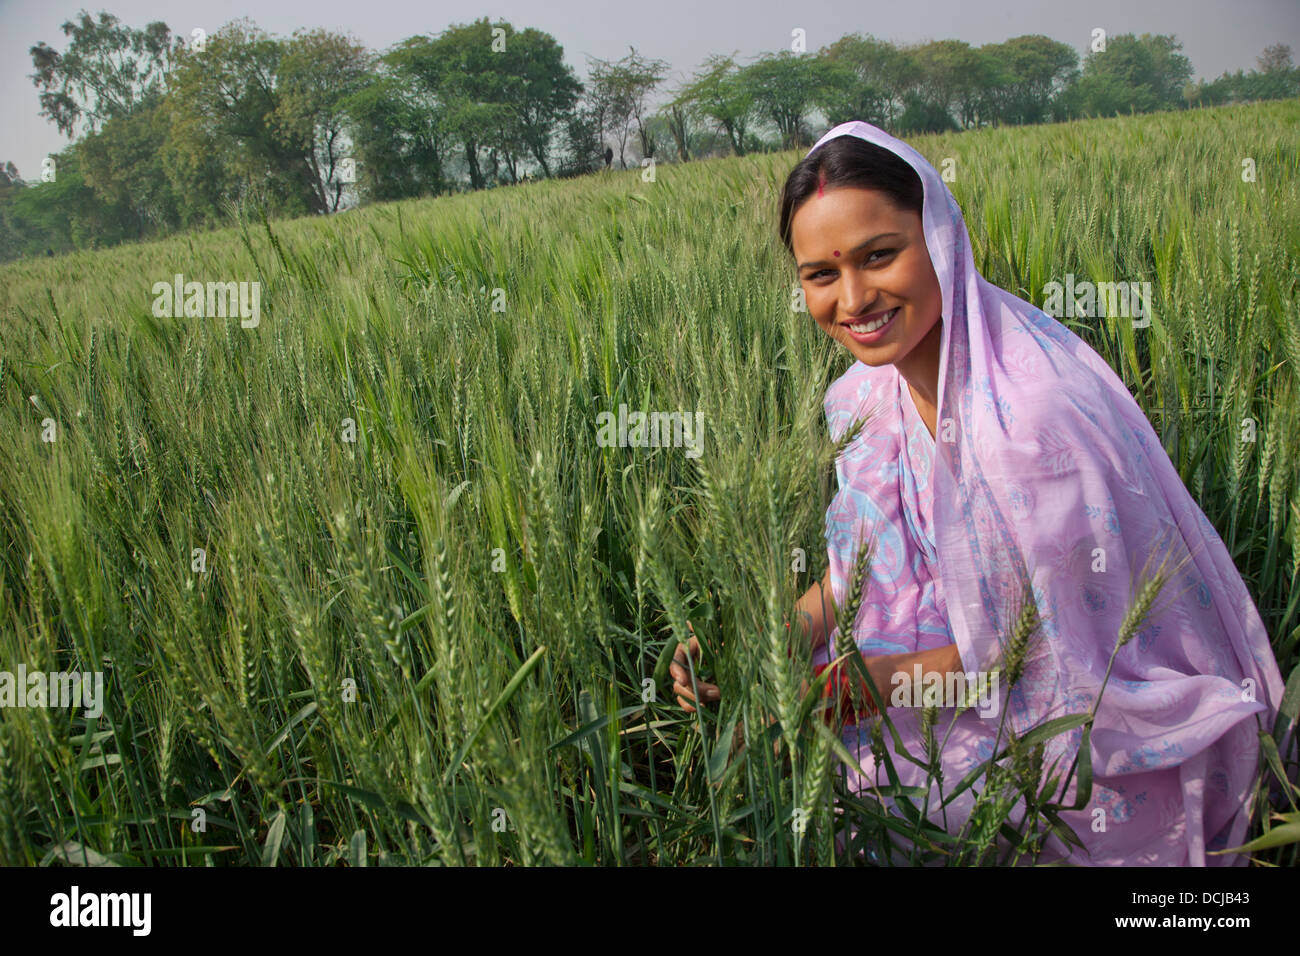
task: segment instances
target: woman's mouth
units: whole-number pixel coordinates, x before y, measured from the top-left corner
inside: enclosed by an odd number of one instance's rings
[[[896,307],[877,319],[844,326],[855,341],[865,344],[873,342],[880,338],[888,328],[902,307]]]

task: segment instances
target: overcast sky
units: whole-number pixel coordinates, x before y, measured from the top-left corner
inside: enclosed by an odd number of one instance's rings
[[[29,49],[41,40],[62,52],[68,43],[59,26],[84,8],[95,14],[105,9],[134,29],[160,19],[180,35],[200,26],[210,34],[231,19],[247,16],[269,33],[285,37],[301,26],[349,33],[371,50],[381,50],[408,36],[438,33],[453,23],[505,19],[517,29],[532,27],[553,35],[578,78],[587,79],[589,57],[617,61],[633,44],[640,55],[669,62],[672,72],[665,89],[694,72],[709,54],[736,54],[739,61],[789,48],[792,28],[805,29],[809,53],[849,33],[871,34],[901,45],[927,40],[960,39],[976,46],[1026,34],[1042,34],[1074,47],[1082,59],[1095,26],[1111,33],[1174,33],[1199,79],[1213,79],[1226,71],[1254,69],[1256,57],[1271,43],[1287,43],[1300,63],[1300,0],[977,0],[890,0],[702,0],[493,0],[489,3],[385,0],[267,0],[258,3],[223,0],[109,0],[93,3],[53,0],[0,0],[0,58],[5,94],[0,100],[0,163],[11,159],[27,181],[38,179],[42,156],[60,150],[68,141],[40,114]]]

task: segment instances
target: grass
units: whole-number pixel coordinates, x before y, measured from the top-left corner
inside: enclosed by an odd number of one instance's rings
[[[0,863],[103,859],[123,865],[630,864],[840,864],[855,860],[850,833],[908,835],[920,859],[988,864],[1012,794],[1034,790],[1042,738],[1085,725],[1086,714],[1022,740],[975,785],[984,807],[957,841],[883,813],[873,798],[847,793],[835,768],[849,755],[797,692],[808,661],[784,655],[785,618],[827,563],[821,522],[835,482],[821,397],[852,360],[790,304],[795,273],[774,233],[776,194],[795,152],[659,167],[653,183],[636,170],[365,209],[326,219],[265,223],[254,215],[227,230],[0,268],[0,419],[8,460],[0,473],[0,661],[39,670],[104,670],[107,701],[98,721],[67,709],[0,709]],[[1187,486],[1222,536],[1260,609],[1285,677],[1300,657],[1300,298],[1300,102],[1286,102],[915,139],[934,165],[951,156],[980,271],[991,281],[1039,304],[1051,279],[1150,280],[1155,297],[1152,327],[1134,332],[1128,319],[1087,319],[1072,326],[1114,366],[1151,420]],[[261,325],[245,330],[236,319],[153,317],[151,286],[180,272],[188,279],[262,282]],[[705,449],[600,447],[597,413],[629,409],[703,412]],[[685,716],[670,699],[664,670],[689,617],[724,697],[719,707]],[[1026,856],[1050,827],[1050,799],[1019,825]],[[1296,842],[1259,850],[1260,862],[1295,865]],[[1258,181],[1242,182],[1242,157],[1256,161]]]

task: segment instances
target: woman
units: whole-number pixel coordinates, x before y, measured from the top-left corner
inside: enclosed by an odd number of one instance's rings
[[[780,228],[814,321],[858,360],[828,389],[825,406],[831,437],[838,441],[857,418],[867,422],[836,462],[839,490],[826,513],[829,571],[799,602],[801,629],[814,645],[814,663],[825,665],[858,551],[871,539],[870,563],[851,634],[887,707],[900,674],[989,675],[1005,664],[1028,589],[1039,617],[1010,689],[1004,680],[995,708],[937,711],[945,793],[1008,740],[998,720],[1020,735],[1051,718],[1088,712],[1100,697],[1090,739],[1093,786],[1085,808],[1061,813],[1085,849],[1049,837],[1041,861],[1099,864],[1216,865],[1247,862],[1242,854],[1206,855],[1244,842],[1258,763],[1257,728],[1272,729],[1284,687],[1262,621],[1223,543],[1187,491],[1154,432],[1120,379],[1081,339],[1035,306],[987,282],[974,268],[968,233],[957,202],[931,165],[910,146],[867,123],[849,122],[829,130],[792,171],[782,192]],[[862,768],[849,781],[858,790],[883,785],[865,725],[844,735]],[[909,754],[924,754],[918,709],[910,695],[889,713]],[[1077,728],[1047,740],[1042,766],[1063,773],[1077,757],[1084,730]],[[969,790],[930,819],[954,833],[969,815],[974,794]],[[681,647],[672,670],[680,703],[693,702]],[[894,755],[893,763],[905,785],[925,785],[925,770]],[[1150,604],[1154,563],[1169,577]],[[695,681],[703,702],[717,699],[717,688]],[[943,799],[936,781],[928,807]],[[1075,802],[1074,781],[1062,801]]]

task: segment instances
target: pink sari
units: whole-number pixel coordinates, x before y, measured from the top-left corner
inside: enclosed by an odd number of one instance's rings
[[[855,364],[827,390],[825,411],[833,440],[860,416],[870,421],[836,461],[839,488],[826,513],[826,532],[835,605],[844,608],[854,556],[874,532],[876,550],[852,633],[864,655],[923,650],[956,642],[965,672],[992,671],[1015,621],[1023,581],[1031,584],[1042,623],[1015,689],[1001,682],[998,712],[1019,736],[1048,719],[1089,711],[1149,556],[1182,563],[1133,637],[1117,654],[1091,731],[1092,794],[1084,809],[1060,814],[1088,849],[1087,855],[1052,836],[1041,859],[1086,864],[1224,865],[1246,863],[1244,855],[1207,856],[1206,850],[1237,846],[1245,840],[1259,755],[1257,729],[1272,730],[1284,687],[1261,618],[1221,539],[1189,494],[1139,406],[1106,362],[1072,332],[1035,306],[991,284],[976,272],[962,212],[934,168],[910,146],[869,124],[854,121],[832,128],[812,149],[838,135],[855,135],[900,155],[924,183],[923,234],[942,289],[942,331],[936,442],[922,421],[896,367]],[[933,731],[943,748],[944,793],[991,755],[999,717],[941,707]],[[849,783],[859,790],[889,782],[870,752],[868,723],[845,729],[844,741],[862,764]],[[1063,774],[1078,751],[1084,730],[1078,728],[1047,740],[1043,766]],[[971,789],[938,812],[941,790],[932,784],[929,818],[954,833],[971,811]],[[916,707],[889,708],[907,752],[923,757]],[[890,753],[904,785],[925,785],[924,770]],[[1008,822],[1018,825],[1023,809],[1019,804]]]

